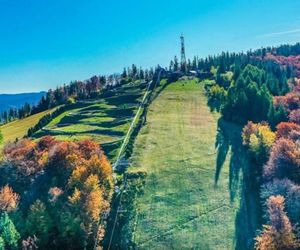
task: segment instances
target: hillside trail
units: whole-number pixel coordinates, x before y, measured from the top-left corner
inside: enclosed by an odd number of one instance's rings
[[[221,121],[218,114],[210,112],[204,92],[203,86],[193,81],[177,82],[169,85],[150,106],[146,124],[138,136],[134,148],[129,172],[143,171],[147,173],[143,194],[139,195],[135,201],[136,214],[133,231],[133,243],[137,249],[250,249],[253,245],[253,239],[255,232],[257,219],[255,215],[257,208],[255,198],[247,190],[247,183],[243,175],[244,170],[248,163],[240,141],[240,127]]]

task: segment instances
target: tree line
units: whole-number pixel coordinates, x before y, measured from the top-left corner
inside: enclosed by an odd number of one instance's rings
[[[42,97],[36,105],[32,105],[25,103],[22,107],[18,108],[11,108],[7,111],[2,112],[0,116],[0,120],[3,123],[7,123],[12,121],[16,119],[22,119],[29,116],[55,107],[61,105],[68,103],[70,98],[75,99],[81,100],[88,99],[93,99],[99,97],[106,89],[110,89],[129,82],[133,82],[137,80],[149,80],[153,78],[154,72],[154,68],[146,69],[139,68],[134,64],[130,67],[124,68],[122,74],[115,74],[107,76],[102,75],[98,76],[94,76],[87,80],[83,81],[72,81],[68,84],[65,84],[53,90],[51,89],[47,91],[46,95]]]

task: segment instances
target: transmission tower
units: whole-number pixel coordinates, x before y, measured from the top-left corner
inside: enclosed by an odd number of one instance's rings
[[[184,37],[182,33],[180,38],[181,42],[181,71],[186,72],[187,70],[185,51]]]

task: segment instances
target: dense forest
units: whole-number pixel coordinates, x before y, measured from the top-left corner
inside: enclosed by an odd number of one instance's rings
[[[244,53],[226,53],[201,59],[194,57],[185,64],[179,63],[176,57],[164,71],[166,77],[190,75],[192,70],[204,83],[210,109],[221,113],[223,119],[243,126],[242,140],[253,166],[249,171],[255,176],[253,184],[259,186],[264,218],[264,225],[255,240],[257,249],[300,249],[299,231],[296,226],[300,221],[300,178],[299,174],[300,160],[300,83],[298,79],[300,66],[297,59],[300,54],[300,43],[292,46],[286,45],[274,48],[270,47]],[[38,140],[22,139],[4,146],[2,160],[0,164],[0,249],[86,249],[93,249],[95,242],[101,242],[105,233],[105,221],[101,221],[109,213],[114,187],[113,168],[98,143],[88,140],[75,142],[59,140],[49,135]],[[41,128],[64,110],[63,105],[73,104],[75,100],[98,98],[106,90],[122,84],[144,79],[151,80],[156,70],[144,70],[133,65],[129,68],[125,68],[120,75],[104,76],[95,76],[85,81],[75,81],[54,90],[49,90],[36,106],[25,105],[17,110],[12,110],[2,114],[2,121],[7,122],[18,119],[55,107],[62,105],[56,112],[46,116],[33,128],[28,133],[29,137]]]
[[[112,168],[98,144],[90,141],[74,142],[59,141],[52,137],[47,136],[36,142],[26,139],[7,145],[4,149],[4,159],[1,164],[1,174],[0,207],[1,211],[0,224],[0,249],[18,249],[21,245],[23,249],[55,249],[60,248],[75,249],[92,248],[96,237],[102,238],[105,229],[98,226],[100,217],[109,211],[113,187]]]

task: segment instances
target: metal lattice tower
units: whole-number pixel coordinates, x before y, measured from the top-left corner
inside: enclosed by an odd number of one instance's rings
[[[186,70],[186,61],[185,50],[184,37],[182,33],[180,37],[181,43],[181,70],[185,72],[186,72],[187,68]]]

